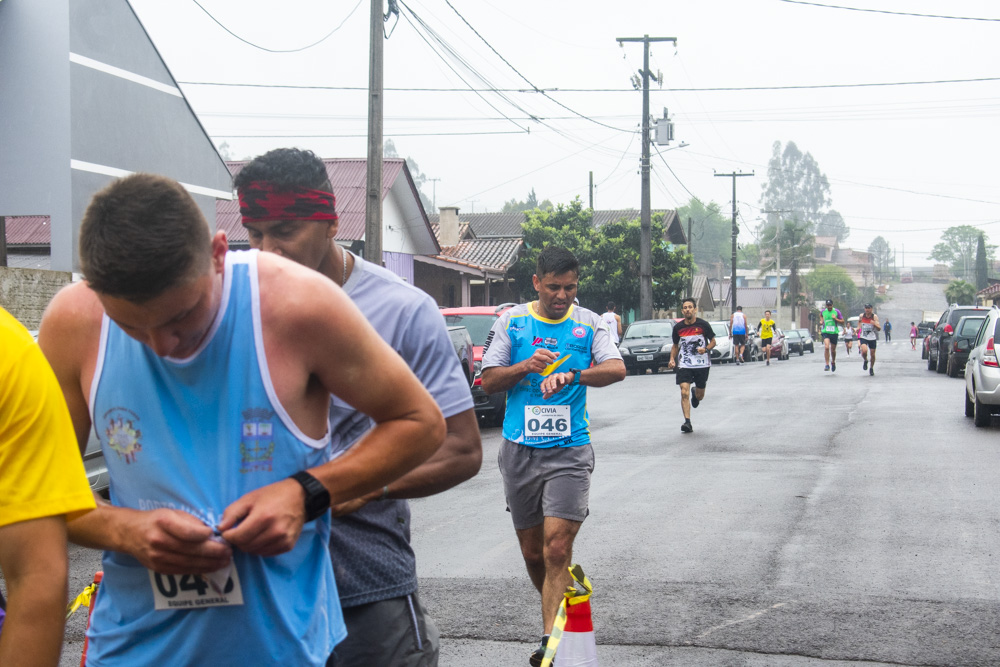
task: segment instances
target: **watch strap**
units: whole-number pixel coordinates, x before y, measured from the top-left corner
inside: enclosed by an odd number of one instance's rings
[[[306,523],[321,516],[330,508],[331,500],[329,492],[323,484],[311,474],[305,471],[300,471],[289,477],[300,484],[305,492],[305,503]]]

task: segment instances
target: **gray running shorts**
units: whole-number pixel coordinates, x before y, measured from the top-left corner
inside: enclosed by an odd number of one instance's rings
[[[515,529],[522,530],[542,524],[544,517],[548,516],[581,522],[588,516],[590,478],[596,462],[591,444],[570,447],[536,448],[515,443],[504,439],[498,453],[498,462],[503,481],[507,507],[511,515]]]
[[[439,631],[434,621],[427,613],[417,594],[410,595],[344,608],[343,613],[349,635],[335,649],[327,662],[327,667],[368,667],[379,665],[406,667],[434,667],[438,666],[439,642]]]

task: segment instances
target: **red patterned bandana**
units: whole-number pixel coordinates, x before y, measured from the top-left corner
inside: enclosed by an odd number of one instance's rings
[[[241,214],[244,221],[259,222],[277,220],[293,220],[334,221],[338,219],[335,207],[335,198],[332,193],[323,191],[294,186],[277,191],[269,182],[252,182],[238,191]]]

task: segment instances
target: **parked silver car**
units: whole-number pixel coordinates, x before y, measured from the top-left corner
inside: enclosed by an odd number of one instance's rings
[[[1000,362],[998,358],[996,346],[1000,341],[1000,309],[994,307],[989,310],[971,350],[965,368],[965,413],[967,417],[973,417],[976,427],[989,426],[994,413],[1000,410]]]

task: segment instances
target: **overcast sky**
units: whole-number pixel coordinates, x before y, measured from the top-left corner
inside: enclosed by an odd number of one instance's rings
[[[741,242],[750,241],[760,215],[760,196],[773,143],[791,141],[813,156],[830,181],[833,204],[852,230],[844,245],[865,250],[878,234],[886,238],[908,265],[922,265],[944,229],[957,224],[974,224],[1000,243],[997,116],[1000,109],[1000,4],[983,0],[851,0],[811,3],[776,0],[596,1],[407,0],[385,26],[385,136],[430,179],[423,191],[440,205],[457,205],[465,212],[498,211],[508,199],[524,199],[533,187],[540,200],[588,202],[588,172],[594,172],[596,209],[640,208],[641,97],[629,79],[643,66],[641,43],[618,44],[617,37],[676,37],[677,44],[652,44],[650,70],[662,73],[662,87],[652,82],[650,114],[659,118],[667,106],[675,123],[675,141],[652,155],[652,203],[655,208],[677,208],[694,196],[730,211],[733,182],[712,172],[754,171],[756,176],[737,179]],[[133,7],[216,144],[227,142],[235,157],[253,156],[282,145],[310,148],[323,157],[365,157],[366,145],[370,1],[366,0],[197,0],[131,0]],[[960,18],[908,16],[889,12],[943,15]],[[210,83],[253,84],[257,87],[205,85]]]

